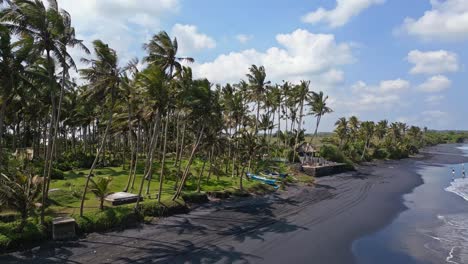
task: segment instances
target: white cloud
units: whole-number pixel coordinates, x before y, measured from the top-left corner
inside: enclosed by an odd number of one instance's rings
[[[253,38],[253,36],[251,35],[241,34],[236,35],[235,37],[241,44],[245,44]]]
[[[148,40],[152,35],[160,31],[160,19],[173,14],[179,10],[179,0],[138,0],[140,1],[128,0],[63,0],[59,2],[59,7],[68,11],[71,15],[72,19],[72,23],[76,30],[77,37],[84,40],[87,47],[92,50],[92,41],[96,39],[100,39],[116,50],[119,56],[120,63],[122,64],[134,57],[141,55],[142,49],[142,44]],[[70,50],[79,67],[83,66],[79,61],[81,57],[85,56],[84,52],[77,50]]]
[[[380,82],[380,83],[379,87],[381,91],[385,93],[386,92],[399,91],[407,89],[410,87],[410,83],[408,81],[400,79],[395,79],[397,80],[388,80]]]
[[[274,81],[280,81],[284,79],[290,80],[294,79],[307,78],[311,76],[325,74],[329,80],[333,79],[338,80],[342,79],[342,73],[335,69],[338,66],[351,63],[354,61],[351,51],[350,45],[346,43],[336,43],[334,35],[327,34],[314,34],[302,29],[298,29],[289,34],[278,34],[275,39],[283,47],[272,47],[263,52],[251,49],[219,55],[217,58],[210,62],[192,64],[195,77],[206,77],[211,81],[220,83],[231,82],[236,82],[245,77],[249,67],[253,64],[265,66],[268,79]]]
[[[416,19],[412,18],[407,18],[405,19],[401,29],[408,34],[427,40],[451,40],[466,39],[468,36],[468,4],[467,0],[447,0],[443,1],[437,0],[431,0],[432,9],[425,12],[424,15]]]
[[[377,85],[369,85],[362,81],[359,81],[351,86],[352,95],[346,94],[342,99],[350,110],[357,111],[361,111],[385,109],[389,109],[402,104],[401,97],[401,92],[402,92],[410,88],[410,83],[407,81],[399,78],[394,80],[383,80]]]
[[[446,98],[442,95],[432,95],[427,97],[426,96],[425,102],[431,104],[438,104],[444,99]]]
[[[199,33],[197,27],[193,25],[189,25],[175,24],[172,29],[172,35],[176,37],[179,45],[179,51],[181,55],[191,55],[188,53],[199,51],[205,49],[210,49],[216,47],[216,41],[212,38],[205,34]]]
[[[437,76],[433,76],[428,79],[418,87],[420,91],[427,92],[440,92],[447,89],[451,86],[451,81],[446,77],[442,75],[435,75]]]
[[[407,60],[414,65],[410,72],[412,74],[438,74],[448,72],[455,72],[459,70],[458,55],[455,53],[444,50],[423,52],[418,50],[413,50],[408,53]]]
[[[316,24],[320,22],[327,23],[329,26],[334,28],[342,26],[349,22],[351,18],[356,16],[366,9],[373,5],[381,4],[385,2],[385,0],[337,0],[335,9],[327,10],[321,7],[315,11],[309,13],[302,17],[302,21],[307,23]]]

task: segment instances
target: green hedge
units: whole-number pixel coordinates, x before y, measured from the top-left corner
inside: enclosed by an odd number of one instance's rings
[[[171,202],[172,204],[168,206],[164,204],[159,203],[156,201],[145,201],[140,204],[139,209],[140,214],[144,216],[159,217],[163,217],[172,215],[177,214],[187,213],[188,211],[188,207],[184,204],[183,204],[176,202]]]
[[[21,222],[17,221],[6,223],[0,222],[0,252],[6,252],[13,249],[19,249],[34,245],[45,240],[49,237],[49,233],[47,231],[53,218],[47,216],[46,221],[46,227],[44,227],[38,223],[33,219],[29,219],[24,228],[22,232],[18,232],[17,228],[20,223]]]
[[[117,207],[113,208],[109,208],[103,211],[93,212],[86,212],[81,218],[79,215],[75,215],[71,216],[76,220],[78,234],[88,233],[95,232],[101,232],[108,231],[112,229],[123,229],[129,227],[136,226],[143,218],[139,215],[134,213],[133,209],[129,207]]]
[[[182,199],[187,203],[195,203],[199,204],[209,202],[207,194],[203,193],[199,193],[195,192],[192,193],[186,193],[182,194]]]

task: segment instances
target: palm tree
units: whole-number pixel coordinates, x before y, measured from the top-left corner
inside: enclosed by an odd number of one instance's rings
[[[177,76],[182,70],[182,66],[179,62],[194,62],[194,59],[190,57],[177,57],[178,45],[177,39],[175,37],[172,41],[166,31],[161,31],[151,39],[149,43],[144,44],[144,49],[148,52],[148,56],[144,57],[144,61],[150,64],[159,65],[162,69],[168,73],[169,79],[172,79],[174,76],[174,69]]]
[[[379,140],[380,141],[384,138],[387,132],[388,125],[388,121],[386,120],[382,120],[378,122],[375,128],[375,132],[376,136]]]
[[[346,142],[349,136],[349,123],[346,117],[340,117],[335,123],[335,127],[336,127],[335,131],[340,140],[339,146],[341,150],[344,147],[342,146],[347,144],[346,143],[344,144],[342,143]]]
[[[148,53],[148,56],[143,59],[145,61],[152,65],[160,67],[163,71],[168,73],[168,78],[171,82],[173,78],[181,73],[183,68],[180,62],[186,61],[187,62],[194,62],[194,59],[190,57],[177,57],[178,43],[175,37],[172,41],[166,31],[161,31],[160,33],[154,36],[151,41],[143,46]],[[162,156],[160,179],[160,192],[161,194],[162,184],[164,177],[164,170],[166,154],[168,125],[170,111],[169,107],[166,111],[166,119],[164,131],[163,158]],[[174,105],[175,96],[170,98]],[[160,199],[160,194],[158,196],[158,202]],[[170,103],[168,106],[173,107]]]
[[[267,88],[267,85],[271,83],[266,80],[266,74],[264,66],[260,66],[252,65],[249,69],[250,73],[246,75],[248,79],[251,90],[251,100],[256,102],[256,111],[255,130],[255,134],[259,133],[258,132],[258,124],[261,105],[262,100],[264,100],[264,96]]]
[[[99,207],[101,211],[104,210],[104,200],[106,196],[110,194],[110,183],[112,182],[112,178],[110,177],[98,177],[95,179],[90,179],[91,185],[89,190],[99,199],[100,203],[100,207]]]
[[[357,135],[358,130],[360,125],[360,122],[356,116],[351,116],[349,119],[349,126],[350,132],[352,139],[355,139]]]
[[[118,94],[118,88],[120,83],[121,73],[122,70],[118,67],[118,60],[116,52],[106,44],[99,40],[93,42],[96,59],[82,59],[83,62],[90,64],[90,68],[80,70],[80,72],[83,77],[90,82],[88,93],[89,97],[97,99],[96,101],[106,102],[106,100],[110,100],[108,108],[107,124],[94,160],[87,177],[84,188],[80,208],[80,216],[84,215],[83,214],[84,203],[89,183],[102,151],[111,126],[114,112],[114,108]]]
[[[35,204],[39,197],[41,191],[41,187],[43,182],[41,178],[37,176],[33,176],[30,174],[24,174],[20,172],[17,172],[12,175],[8,176],[3,173],[0,173],[0,204],[7,207],[18,211],[21,216],[21,221],[17,231],[21,233],[26,223],[30,212],[35,208]]]
[[[361,127],[362,136],[363,136],[365,144],[364,145],[363,154],[362,152],[361,160],[363,160],[365,156],[365,155],[375,131],[375,126],[374,122],[370,121],[364,121],[366,122],[362,122]]]
[[[326,102],[329,96],[325,96],[322,91],[318,93],[314,92],[313,91],[311,97],[309,100],[309,104],[311,108],[311,114],[313,114],[316,118],[316,126],[314,134],[311,140],[312,144],[313,140],[317,135],[318,130],[321,119],[325,114],[333,112],[333,110],[329,107],[328,107]]]
[[[296,143],[297,145],[298,141],[299,134],[302,128],[302,121],[304,114],[303,115],[304,109],[304,103],[305,103],[310,92],[309,91],[310,81],[304,81],[303,79],[297,87],[297,91],[295,95],[300,106],[299,115],[298,127],[296,132],[295,145]]]
[[[56,0],[49,0],[47,8],[42,1],[36,0],[15,0],[6,2],[10,5],[0,12],[0,22],[14,33],[31,37],[34,41],[34,49],[38,55],[45,52],[46,56],[46,64],[49,90],[52,107],[50,123],[49,124],[46,156],[43,176],[47,183],[49,179],[50,168],[53,158],[53,152],[52,143],[55,133],[54,128],[57,121],[56,84],[55,75],[55,66],[54,57],[61,61],[67,61],[71,56],[64,50],[63,45],[60,40],[65,25]],[[48,184],[44,184],[42,193],[43,197],[42,201],[44,205],[47,195],[46,188]],[[43,224],[44,216],[41,212],[41,221]]]

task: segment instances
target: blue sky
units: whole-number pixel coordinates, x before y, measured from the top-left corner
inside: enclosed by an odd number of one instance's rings
[[[192,66],[197,77],[207,77],[214,82],[223,83],[237,81],[244,77],[250,64],[265,65],[269,79],[276,83],[286,79],[296,82],[302,79],[312,80],[311,90],[322,90],[330,96],[330,103],[335,112],[324,118],[321,131],[332,131],[334,121],[341,116],[356,115],[362,119],[400,121],[436,129],[468,129],[466,99],[468,92],[465,87],[468,80],[465,63],[468,59],[468,0],[326,0],[310,1],[248,0],[226,1],[204,0],[99,0],[63,0],[58,3],[71,13],[78,35],[90,43],[93,39],[100,38],[118,51],[123,63],[133,57],[144,55],[140,45],[160,30],[166,30],[169,34],[178,38],[181,53],[195,58],[196,62]],[[309,117],[306,121],[306,128],[311,129],[316,123]],[[79,51],[73,51],[76,57],[83,56]]]

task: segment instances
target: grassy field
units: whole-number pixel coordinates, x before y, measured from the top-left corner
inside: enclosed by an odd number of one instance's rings
[[[78,213],[81,199],[82,192],[89,169],[76,169],[71,171],[65,172],[65,180],[51,180],[50,189],[54,189],[50,194],[51,206],[48,207],[48,214],[53,215],[74,214]],[[207,179],[209,164],[206,164],[201,184],[201,191],[205,192],[222,191],[229,190],[233,191],[239,188],[239,178],[230,176],[230,171],[226,176],[223,165],[222,170],[218,169],[212,169],[217,173],[212,173],[210,179]],[[111,192],[116,192],[123,191],[128,181],[128,170],[121,167],[107,167],[94,170],[95,177],[101,177],[108,176],[112,177],[111,188]],[[191,169],[192,176],[188,178],[184,191],[186,193],[195,192],[197,188],[198,176],[202,166],[202,160],[195,160]],[[159,164],[155,164],[154,174],[150,186],[150,192],[149,197],[145,195],[147,182],[145,180],[145,185],[143,191],[145,201],[152,200],[156,200],[159,184],[159,176],[160,168]],[[175,182],[173,176],[168,176],[164,182],[163,189],[162,200],[169,203],[174,191]],[[93,211],[98,210],[99,201],[92,193],[88,193],[85,203],[85,211]],[[138,164],[137,176],[133,190],[128,191],[137,194],[143,175],[143,164]],[[266,168],[274,168],[281,172],[289,172],[289,168],[284,164],[261,164],[259,170]],[[166,164],[165,169],[169,175],[174,174],[176,170],[173,165],[174,160],[168,160]],[[255,184],[255,181],[248,181],[244,176],[243,186],[247,189]],[[299,176],[295,178],[301,181],[308,181],[307,177],[302,178]]]

